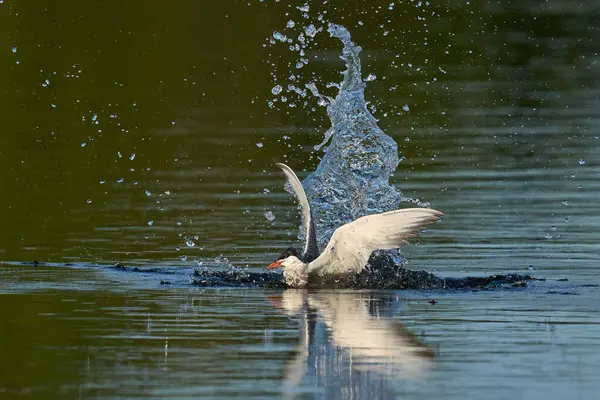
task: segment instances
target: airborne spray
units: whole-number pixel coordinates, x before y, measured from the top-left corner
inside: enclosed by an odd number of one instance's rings
[[[364,96],[365,85],[361,75],[361,65],[359,55],[361,48],[353,43],[347,28],[330,23],[328,30],[331,36],[339,38],[344,45],[341,57],[345,62],[347,69],[343,72],[344,78],[334,99],[320,95],[314,85],[307,85],[314,95],[327,102],[327,112],[332,124],[326,133],[324,141],[314,148],[319,149],[331,140],[325,155],[315,171],[306,178],[303,185],[311,202],[317,227],[319,245],[324,247],[336,228],[365,215],[398,209],[401,203],[413,200],[403,196],[397,188],[389,183],[390,176],[396,169],[399,163],[397,143],[377,126],[377,121],[367,108]],[[421,206],[428,207],[428,203],[417,203]]]

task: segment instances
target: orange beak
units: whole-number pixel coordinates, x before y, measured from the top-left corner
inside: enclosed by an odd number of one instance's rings
[[[280,267],[281,264],[283,260],[279,260],[272,263],[265,269],[265,271],[273,269]]]

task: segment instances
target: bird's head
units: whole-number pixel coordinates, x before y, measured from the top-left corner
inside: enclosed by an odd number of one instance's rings
[[[298,250],[293,247],[289,247],[281,253],[279,257],[265,269],[269,270],[281,267],[282,268],[290,267],[300,262]]]
[[[298,252],[295,248],[288,248],[281,254],[277,260],[269,265],[266,269],[267,270],[278,268],[282,268],[284,281],[289,287],[296,288],[306,287],[308,276],[307,264],[301,261],[299,257]]]

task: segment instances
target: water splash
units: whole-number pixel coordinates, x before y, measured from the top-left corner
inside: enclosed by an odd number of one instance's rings
[[[364,215],[398,209],[402,202],[410,201],[394,186],[389,184],[389,178],[399,165],[398,148],[396,142],[379,128],[376,120],[367,108],[364,96],[365,85],[361,73],[361,64],[359,56],[362,47],[353,44],[349,31],[341,25],[329,24],[328,31],[331,36],[340,39],[344,45],[341,59],[345,61],[346,69],[343,73],[344,77],[336,97],[332,98],[320,94],[314,84],[306,87],[322,102],[327,102],[327,112],[331,122],[331,128],[326,132],[324,141],[314,148],[319,149],[331,140],[325,155],[315,171],[307,177],[303,184],[311,204],[317,226],[319,247],[325,246],[335,229]]]
[[[415,290],[520,290],[537,279],[528,274],[517,274],[497,275],[482,277],[446,278],[438,277],[426,271],[412,271],[401,268],[394,268],[395,262],[382,252],[371,257],[381,257],[384,268],[367,269],[358,274],[339,277],[329,277],[309,282],[310,288],[337,289]],[[252,272],[246,269],[230,266],[229,269],[217,269],[204,267],[195,269],[193,274],[190,278],[190,283],[197,286],[218,287],[257,287],[283,289],[288,288],[280,273]]]

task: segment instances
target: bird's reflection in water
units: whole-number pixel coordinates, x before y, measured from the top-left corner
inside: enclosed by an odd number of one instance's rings
[[[300,383],[315,387],[327,398],[373,398],[395,397],[391,381],[418,379],[433,365],[435,353],[393,317],[402,309],[403,300],[390,293],[384,293],[324,291],[310,292],[303,290],[287,290],[280,295],[268,297],[272,303],[286,313],[300,318],[300,342],[293,357],[286,363],[284,375],[284,391],[289,395],[295,394]]]

